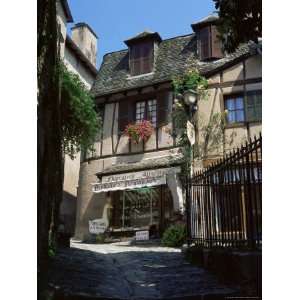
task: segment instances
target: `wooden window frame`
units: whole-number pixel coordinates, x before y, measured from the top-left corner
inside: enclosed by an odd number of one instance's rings
[[[132,45],[130,49],[130,72],[131,76],[137,76],[150,73],[153,71],[154,55],[154,46],[153,42],[144,42],[144,43]],[[148,55],[144,55],[144,52],[147,52],[144,47],[149,47],[148,51]]]
[[[239,98],[242,98],[243,100],[243,119],[245,120],[241,121],[237,121],[231,122],[228,121],[228,117],[226,117],[226,124],[230,126],[237,124],[242,124],[246,123],[246,119],[245,104],[245,98],[243,94],[244,93],[234,93],[236,94],[232,94],[224,95],[224,110],[228,110],[226,105],[226,101],[231,100],[235,100]],[[231,111],[237,112],[235,111],[239,111],[242,109],[236,109],[236,106],[234,110]]]
[[[227,108],[226,105],[226,101],[230,99],[242,98],[243,100],[243,107],[244,117],[244,121],[242,121],[228,122],[228,118],[226,118],[226,127],[233,127],[243,125],[249,123],[254,123],[261,122],[262,118],[260,118],[249,120],[249,117],[247,109],[248,107],[248,99],[249,95],[256,93],[261,93],[261,90],[252,90],[246,92],[246,97],[242,92],[238,93],[235,93],[231,94],[223,95],[223,102],[224,112]],[[241,110],[239,109],[235,109],[234,111],[237,110]]]
[[[262,104],[262,91],[260,90],[251,90],[246,92],[246,104],[245,108],[246,114],[246,120],[247,122],[251,122],[255,123],[256,122],[260,122],[262,121],[262,117],[260,116],[259,118],[257,115],[257,105],[255,104],[253,105],[255,112],[255,118],[250,120],[249,119],[248,111],[249,101],[248,103],[249,96],[253,95],[254,94],[260,94],[261,98],[261,106]]]
[[[157,99],[155,98],[151,99],[139,100],[135,102],[135,107],[134,118],[135,122],[143,120],[149,120],[155,129],[157,126],[157,111],[158,113]],[[145,103],[144,117],[143,119],[137,120],[137,105],[140,103]],[[153,120],[148,119],[149,117],[149,102],[151,101],[155,101],[155,104],[151,107],[155,106],[155,124],[151,121]]]

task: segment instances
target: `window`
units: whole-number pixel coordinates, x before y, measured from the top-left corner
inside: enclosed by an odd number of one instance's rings
[[[247,111],[246,109],[247,115],[247,121],[261,121],[262,117],[262,96],[261,91],[252,91],[247,93]]]
[[[147,107],[148,114],[147,119],[151,122],[154,127],[156,126],[157,112],[156,100],[155,99],[153,100],[148,101],[148,109]]]
[[[227,122],[230,124],[247,121],[248,122],[252,122],[261,121],[262,113],[262,96],[261,91],[251,91],[247,92],[247,96],[245,100],[243,95],[239,95],[227,96],[225,99],[225,108],[228,112],[227,118]]]
[[[200,60],[204,60],[210,57],[211,56],[210,53],[211,52],[210,45],[210,27],[205,27],[200,30],[199,33],[198,43],[199,43],[198,49],[199,49]]]
[[[151,42],[147,42],[149,43],[145,43],[131,46],[130,51],[130,71],[133,76],[142,74],[149,73],[152,71],[153,63],[153,43]]]
[[[225,100],[225,108],[228,112],[227,117],[227,122],[230,124],[239,122],[243,122],[245,121],[244,110],[244,103],[243,96],[233,96],[226,99]]]
[[[139,122],[145,119],[145,110],[146,106],[144,105],[147,104],[143,101],[144,102],[137,102],[136,105],[136,122]]]
[[[157,121],[157,103],[156,99],[152,99],[154,100],[143,101],[137,102],[136,105],[136,122],[139,122],[143,120],[149,120],[152,124],[155,128],[156,127]]]

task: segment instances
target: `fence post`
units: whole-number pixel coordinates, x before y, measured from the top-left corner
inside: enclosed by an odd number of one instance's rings
[[[186,223],[187,229],[187,242],[189,248],[191,244],[191,201],[190,192],[191,186],[191,182],[190,175],[187,175],[186,178],[186,185],[185,183],[186,191],[186,219],[187,225]]]
[[[255,247],[254,235],[253,220],[253,212],[251,192],[251,179],[250,164],[249,155],[247,152],[246,157],[246,178],[245,183],[247,192],[245,194],[247,209],[247,219],[248,217],[247,224],[247,232],[248,238],[247,236],[248,241],[250,238],[250,246],[253,250]],[[249,145],[246,141],[246,151],[248,152],[251,146],[251,142]]]

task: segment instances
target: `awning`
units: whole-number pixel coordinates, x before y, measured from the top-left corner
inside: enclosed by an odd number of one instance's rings
[[[106,176],[102,176],[101,182],[95,183],[92,184],[92,189],[94,193],[98,193],[103,192],[121,190],[132,189],[162,185],[166,184],[166,175],[180,173],[181,170],[180,167],[171,167],[169,168],[164,168],[148,170],[118,174],[110,175]]]
[[[119,162],[116,164],[106,168],[100,172],[96,173],[96,174],[99,179],[103,176],[107,175],[124,173],[128,172],[148,170],[159,168],[173,167],[182,164],[184,161],[184,157],[182,153],[174,152],[175,154],[162,156],[162,155],[154,157],[148,158],[141,157],[140,161],[132,163],[126,162]]]

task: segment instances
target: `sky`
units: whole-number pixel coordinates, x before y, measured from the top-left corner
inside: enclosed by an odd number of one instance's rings
[[[110,52],[126,49],[126,46],[123,41],[145,30],[157,31],[163,39],[165,39],[181,35],[192,33],[192,29],[190,24],[198,21],[215,11],[213,0],[68,0],[72,15],[75,23],[82,22],[88,23],[98,36],[98,44],[97,67],[101,64],[103,55]],[[69,34],[70,28],[75,24],[68,24]]]

